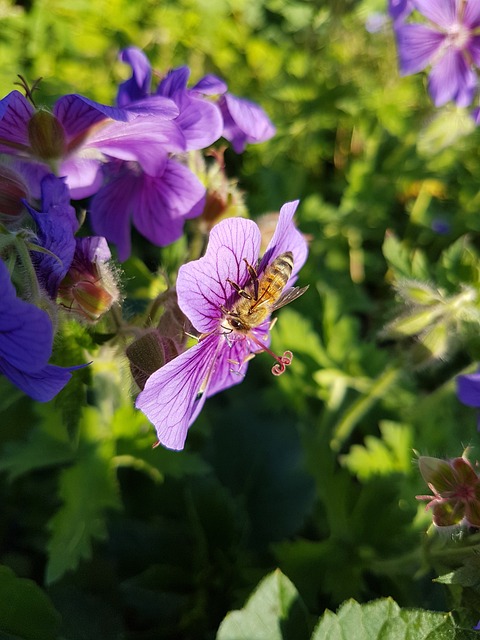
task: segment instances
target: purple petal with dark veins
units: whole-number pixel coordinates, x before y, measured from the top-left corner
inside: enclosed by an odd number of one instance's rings
[[[51,298],[55,299],[60,282],[65,276],[70,266],[75,250],[75,240],[74,235],[78,227],[74,208],[70,204],[70,197],[68,189],[64,181],[51,174],[43,179],[41,187],[42,197],[42,211],[38,212],[25,202],[25,204],[36,223],[38,243],[41,247],[54,254],[54,256],[36,251],[32,251],[32,259],[40,282]]]
[[[0,361],[0,371],[17,387],[33,399],[40,402],[47,402],[54,398],[63,388],[67,384],[71,377],[70,371],[79,367],[65,368],[54,365],[46,365],[41,369],[32,373],[28,373],[24,370],[17,369],[8,363]]]
[[[435,106],[439,107],[451,100],[455,100],[458,106],[463,107],[468,106],[472,102],[477,86],[477,76],[467,63],[461,51],[448,49],[439,61],[433,66],[428,78],[428,88]]]
[[[296,279],[297,274],[306,261],[308,253],[308,246],[304,237],[296,227],[293,218],[300,201],[296,200],[283,205],[281,209],[277,225],[274,233],[268,245],[259,267],[260,274],[277,256],[289,250],[293,253],[294,265],[292,275],[286,286],[291,286]]]
[[[45,366],[49,359],[52,351],[53,335],[52,323],[47,313],[31,304],[17,298],[15,289],[11,283],[8,269],[0,259],[0,362],[9,363],[13,368],[17,368],[27,372],[37,371]]]
[[[66,183],[69,188],[71,198],[77,200],[89,197],[96,193],[102,185],[103,180],[102,173],[102,163],[100,160],[78,156],[71,156],[60,164],[59,174],[65,177]]]
[[[35,111],[33,107],[28,101],[20,92],[15,90],[10,93],[0,101],[0,152],[9,154],[18,155],[26,152],[30,148],[30,144],[28,132],[28,124]]]
[[[399,60],[400,74],[405,75],[416,73],[424,69],[432,60],[437,53],[441,48],[446,36],[426,26],[418,24],[403,24],[395,29]]]
[[[197,150],[205,148],[217,141],[222,136],[223,122],[221,112],[216,105],[201,98],[193,97],[190,93],[184,92],[177,95],[176,102],[180,110],[180,114],[175,120],[176,124],[180,127],[187,141],[187,150]]]
[[[131,203],[134,224],[138,231],[154,244],[161,246],[165,246],[177,240],[182,234],[185,219],[200,215],[204,209],[206,189],[197,177],[186,167],[174,160],[168,159],[163,174],[158,177],[151,177],[145,174],[139,176],[137,189]]]
[[[138,186],[138,176],[128,168],[128,164],[121,162],[111,162],[105,167],[106,181],[104,185],[92,199],[90,207],[91,223],[94,231],[97,235],[105,237],[110,242],[117,246],[119,260],[124,261],[129,257],[131,250],[130,232],[132,209],[132,202],[136,194]]]
[[[206,399],[209,379],[222,349],[222,338],[217,334],[212,334],[199,342],[152,374],[148,379],[144,389],[138,396],[136,402],[136,407],[141,410],[154,425],[157,432],[158,441],[165,447],[176,450],[183,449],[188,429],[200,412]]]
[[[457,0],[412,0],[413,6],[428,19],[435,24],[447,30],[455,21],[457,13]]]
[[[228,279],[241,286],[248,280],[248,274],[244,258],[252,265],[256,265],[261,241],[259,229],[253,221],[239,218],[228,218],[213,227],[204,257],[181,266],[178,274],[177,285],[178,302],[181,309],[200,333],[206,333],[216,328],[222,315],[221,305],[226,305],[233,298],[234,290]]]

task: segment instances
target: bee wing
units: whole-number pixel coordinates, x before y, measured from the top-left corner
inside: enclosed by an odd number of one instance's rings
[[[271,310],[273,311],[282,307],[286,305],[300,297],[310,287],[308,285],[304,287],[291,287],[285,290],[280,297],[272,306]]]

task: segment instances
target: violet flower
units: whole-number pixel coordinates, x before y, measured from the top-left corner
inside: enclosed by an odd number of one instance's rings
[[[465,405],[479,409],[480,407],[480,371],[472,374],[459,375],[456,379],[457,385],[457,398]],[[480,418],[477,427],[480,430]]]
[[[76,243],[74,235],[79,227],[74,208],[70,205],[70,194],[64,180],[49,173],[41,182],[41,209],[39,213],[24,200],[24,204],[33,218],[36,224],[37,245],[49,253],[32,250],[32,261],[35,267],[39,283],[52,299],[55,299],[59,284],[65,276],[73,259]]]
[[[14,385],[35,400],[43,402],[51,400],[67,383],[71,376],[70,371],[78,367],[66,368],[47,364],[52,352],[53,332],[51,320],[45,311],[17,297],[15,289],[10,280],[9,272],[5,264],[0,259],[0,373],[6,376]]]
[[[461,107],[467,106],[472,102],[478,83],[477,77],[472,67],[480,65],[480,36],[477,32],[480,27],[480,3],[476,0],[410,0],[412,6],[429,20],[429,24],[397,24],[395,30],[397,41],[401,75],[410,75],[431,66],[428,82],[429,91],[435,105],[440,106],[453,99]]]
[[[270,311],[262,321],[248,330],[239,330],[233,311],[244,298],[241,292],[244,287],[252,291],[251,268],[257,264],[261,242],[260,230],[254,221],[240,218],[230,218],[222,221],[212,229],[205,256],[182,266],[179,271],[177,283],[178,305],[200,335],[198,343],[163,366],[149,377],[142,392],[137,396],[136,405],[156,427],[158,442],[168,448],[179,450],[183,448],[188,429],[200,412],[207,397],[241,382],[253,355],[265,350],[277,361],[271,372],[279,375],[291,361],[292,355],[289,351],[278,357],[269,349]],[[292,220],[299,201],[284,204],[281,210],[277,227],[257,270],[260,279],[272,262],[282,254],[290,251],[293,258],[293,269],[286,285],[290,287],[307,257],[307,243]],[[301,292],[294,290],[291,300]]]
[[[394,22],[394,23],[398,23],[408,17],[413,10],[411,0],[388,0],[388,13]]]
[[[36,110],[20,92],[13,91],[0,101],[0,152],[14,156],[23,162],[25,172],[30,167],[32,174],[31,187],[34,198],[40,195],[32,190],[41,177],[53,171],[56,175],[65,176],[72,198],[77,199],[88,197],[97,191],[102,183],[101,167],[107,157],[138,162],[146,172],[153,174],[162,166],[165,152],[181,152],[185,150],[185,137],[172,119],[178,114],[178,109],[173,102],[160,96],[146,104],[139,104],[136,110],[127,110],[100,104],[79,95],[65,95],[56,102],[51,113],[45,110]]]

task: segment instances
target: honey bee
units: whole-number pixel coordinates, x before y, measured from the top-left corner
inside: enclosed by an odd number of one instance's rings
[[[222,307],[228,327],[233,331],[247,334],[252,329],[259,326],[269,317],[271,313],[298,298],[306,291],[309,287],[285,287],[292,274],[294,264],[292,252],[288,251],[279,255],[265,270],[259,278],[256,269],[245,260],[249,276],[249,281],[244,289],[230,280],[228,281],[240,297],[231,310]]]

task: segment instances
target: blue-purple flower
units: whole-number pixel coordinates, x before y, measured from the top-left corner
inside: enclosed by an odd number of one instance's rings
[[[36,210],[24,201],[26,207],[36,224],[36,242],[33,244],[39,247],[38,251],[32,250],[32,259],[39,282],[50,298],[55,299],[59,284],[65,276],[73,259],[76,243],[74,235],[79,227],[74,208],[70,205],[70,194],[64,180],[50,173],[41,180],[41,211]]]
[[[470,407],[480,409],[480,371],[472,374],[459,375],[456,380],[457,386],[457,396],[462,403]],[[480,419],[477,427],[480,429]]]
[[[272,371],[278,375],[291,362],[292,353],[286,352],[281,356],[275,355],[269,348],[270,312],[258,325],[246,330],[238,330],[234,311],[240,302],[253,295],[252,273],[258,261],[261,242],[260,230],[253,221],[240,218],[230,218],[222,221],[212,229],[205,256],[180,267],[177,283],[178,305],[199,334],[198,343],[163,366],[149,377],[142,392],[137,397],[136,405],[156,427],[158,442],[170,449],[183,449],[188,429],[200,412],[207,397],[241,382],[253,355],[265,350],[277,361]],[[286,286],[286,291],[294,281],[307,256],[307,243],[294,224],[293,217],[299,201],[284,204],[281,210],[277,227],[256,271],[259,280],[276,258],[290,251],[294,266]]]
[[[405,19],[413,10],[411,0],[388,0],[388,14],[396,24],[397,23]]]
[[[422,14],[430,22],[426,24],[409,24],[397,23],[395,30],[397,41],[401,75],[410,75],[431,66],[428,82],[429,91],[435,105],[440,106],[453,99],[461,107],[471,105],[479,81],[473,67],[480,65],[480,3],[476,0],[410,0],[411,6]]]
[[[46,312],[27,302],[18,298],[6,265],[0,259],[0,373],[6,376],[14,385],[35,400],[43,402],[51,400],[67,383],[71,376],[70,369],[48,364],[52,352],[53,336],[52,322]]]

